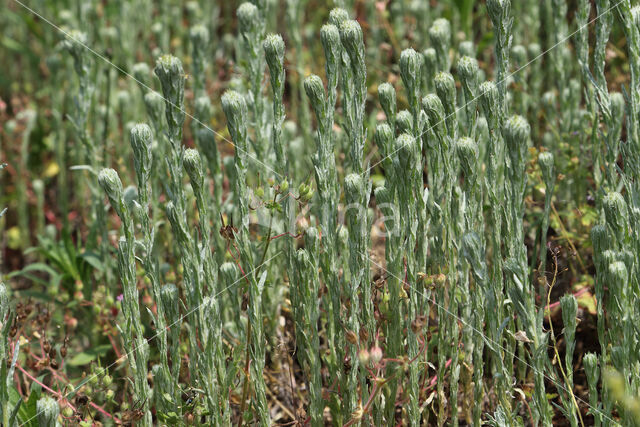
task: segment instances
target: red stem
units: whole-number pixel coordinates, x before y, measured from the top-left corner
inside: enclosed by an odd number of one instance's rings
[[[121,354],[117,347],[117,345],[114,340],[112,336],[109,334],[107,334],[107,336],[111,344],[118,359],[121,357]]]
[[[573,294],[574,297],[577,298],[583,294],[588,291],[589,287],[585,286]],[[546,311],[554,308],[560,305],[560,301],[558,301],[545,306]]]
[[[242,274],[242,275],[247,281],[248,283],[248,279],[246,279],[246,275],[243,270],[239,261],[236,257],[234,253],[232,252],[230,246],[228,249],[229,254],[231,255]],[[234,242],[234,248],[239,252],[235,244]]]
[[[46,390],[50,392],[54,395],[60,400],[64,402],[75,412],[76,410],[70,402],[60,393],[55,391],[44,384],[35,378],[20,366],[21,365],[16,364],[16,366],[20,371],[34,382],[36,383]]]
[[[295,235],[290,232],[286,232],[278,235],[273,236],[270,240],[274,240],[281,237],[288,236],[294,238],[298,238],[302,236],[299,234],[295,234]]]
[[[43,388],[51,393],[68,406],[75,412],[76,408],[61,393],[54,390],[44,384],[35,378],[25,370],[19,365],[15,366],[25,375],[33,381],[38,384]],[[110,418],[114,419],[117,423],[121,423],[121,420],[109,413],[101,407],[93,402],[90,401],[88,404],[102,414]],[[59,379],[62,379],[57,375],[54,371],[54,375]]]
[[[115,422],[120,424],[122,423],[120,419],[119,419],[113,415],[104,410],[103,408],[96,404],[92,402],[89,402],[90,407],[91,406],[99,412],[108,417],[112,418]]]
[[[429,383],[429,386],[425,389],[427,389],[431,388],[436,385],[438,378],[437,374],[435,374],[431,379]],[[450,365],[452,361],[452,359],[449,359],[445,364],[445,369],[447,369]]]

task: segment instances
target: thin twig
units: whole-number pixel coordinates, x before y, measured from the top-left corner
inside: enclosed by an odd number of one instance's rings
[[[551,309],[548,312],[548,318],[552,342],[552,345],[556,359],[561,373],[564,380],[565,384],[569,384],[568,378],[562,366],[562,362],[557,348],[557,344],[554,331],[551,314]],[[554,275],[547,294],[547,307],[551,305],[550,301],[552,289],[555,285],[558,273],[558,265],[556,256],[554,252]],[[565,389],[570,396],[573,404],[578,415],[581,427],[584,427],[581,412],[575,397],[575,395],[571,389]]]

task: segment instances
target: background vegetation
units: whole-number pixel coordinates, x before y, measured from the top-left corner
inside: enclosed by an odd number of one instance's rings
[[[638,327],[640,248],[640,9],[629,0],[524,0],[374,1],[256,0],[252,2],[4,0],[0,17],[0,100],[2,183],[0,318],[0,411],[3,425],[113,424],[168,425],[635,425],[640,423],[640,344]]]

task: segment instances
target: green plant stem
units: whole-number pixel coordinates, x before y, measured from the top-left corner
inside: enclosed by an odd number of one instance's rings
[[[246,350],[245,355],[244,368],[245,378],[243,383],[241,403],[239,415],[240,419],[238,425],[242,427],[244,422],[244,413],[249,392],[250,372],[249,374],[250,358],[250,353],[252,330],[251,322],[247,322],[246,341]]]
[[[558,360],[558,366],[565,384],[573,384],[569,380],[563,368],[560,355],[558,351],[551,314],[551,309],[548,309],[547,319],[549,323],[549,329],[553,348],[556,360]],[[576,413],[577,413],[581,427],[584,427],[584,424],[581,412],[575,397],[573,390],[562,387],[570,396],[573,405]],[[551,306],[551,294],[556,282],[558,271],[557,261],[554,266],[554,274],[547,293],[547,307]]]

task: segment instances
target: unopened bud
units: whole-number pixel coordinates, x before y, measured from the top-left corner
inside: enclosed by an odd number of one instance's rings
[[[382,359],[383,355],[382,349],[379,346],[375,345],[370,350],[370,357],[371,361],[374,365],[379,363]]]

